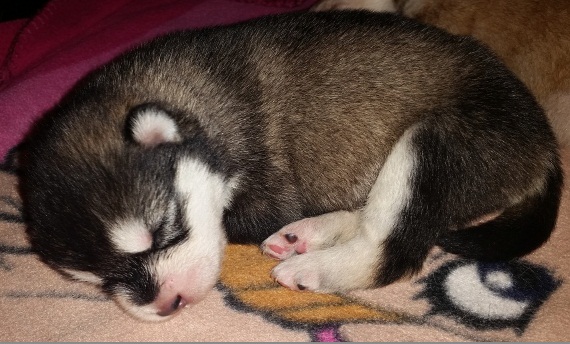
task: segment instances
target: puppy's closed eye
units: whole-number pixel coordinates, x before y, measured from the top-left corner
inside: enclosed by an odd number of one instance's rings
[[[188,236],[188,233],[183,229],[182,220],[182,215],[179,208],[175,203],[171,203],[168,210],[165,215],[161,218],[159,222],[154,225],[151,230],[152,240],[152,250],[160,250],[172,245],[175,245]]]

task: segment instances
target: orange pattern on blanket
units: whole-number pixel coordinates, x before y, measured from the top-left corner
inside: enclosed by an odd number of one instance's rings
[[[333,294],[322,294],[318,293],[293,291],[283,287],[273,280],[270,274],[271,270],[278,262],[261,254],[259,248],[253,245],[231,245],[227,247],[220,280],[221,284],[226,288],[239,303],[253,311],[270,312],[272,317],[287,322],[303,323],[305,325],[320,325],[333,323],[377,321],[386,322],[404,322],[404,316],[397,313],[378,309],[344,296]]]

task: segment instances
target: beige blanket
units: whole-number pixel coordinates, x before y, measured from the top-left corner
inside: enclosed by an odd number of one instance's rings
[[[550,241],[538,251],[523,259],[503,264],[485,264],[462,260],[435,250],[426,263],[422,274],[413,280],[397,283],[382,289],[355,292],[344,296],[288,291],[270,279],[269,271],[275,262],[261,255],[255,246],[230,246],[227,251],[223,274],[217,287],[204,302],[186,310],[170,321],[159,323],[145,323],[129,317],[114,303],[93,286],[68,280],[43,264],[30,252],[21,215],[21,202],[17,194],[17,176],[3,171],[0,176],[0,341],[466,341],[570,341],[570,284],[570,209],[568,187],[565,191],[557,228]],[[570,153],[564,153],[564,162],[570,164]]]

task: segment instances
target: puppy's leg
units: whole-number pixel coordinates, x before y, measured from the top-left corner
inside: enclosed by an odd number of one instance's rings
[[[393,0],[322,0],[310,9],[313,11],[342,10],[355,10],[357,9],[374,11],[379,12],[396,12],[396,8],[394,4]]]
[[[272,272],[278,282],[294,290],[303,289],[326,292],[334,292],[374,286],[378,281],[378,272],[383,273],[386,259],[393,259],[393,250],[402,249],[402,255],[412,255],[412,262],[405,261],[403,266],[396,271],[388,271],[390,281],[403,275],[408,271],[420,266],[432,245],[431,241],[419,235],[414,239],[415,233],[409,231],[402,233],[405,223],[404,215],[411,202],[413,180],[415,173],[417,159],[413,141],[417,129],[409,128],[394,147],[381,170],[377,179],[370,192],[367,204],[360,214],[359,229],[353,238],[344,243],[333,246],[327,249],[314,251],[292,257],[279,264]],[[386,245],[389,245],[389,256],[386,258]]]
[[[274,258],[282,260],[290,257],[294,255],[326,248],[345,242],[354,237],[358,232],[360,225],[360,216],[359,211],[350,212],[348,211],[338,211],[314,217],[307,218],[291,223],[269,237],[263,242],[261,248],[264,253]]]

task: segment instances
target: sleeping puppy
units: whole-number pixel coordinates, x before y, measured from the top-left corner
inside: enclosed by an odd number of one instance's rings
[[[313,10],[348,9],[366,9],[376,11],[398,11],[404,15],[441,28],[458,35],[471,35],[489,46],[503,61],[531,90],[540,103],[545,109],[560,143],[566,147],[570,145],[570,28],[567,21],[570,10],[570,0],[525,0],[521,1],[499,0],[477,0],[467,1],[445,0],[324,0],[314,6]]]
[[[547,240],[555,225],[562,183],[556,140],[541,109],[524,85],[488,51],[472,39],[455,36],[397,15],[360,12],[310,12],[267,17],[234,25],[169,34],[135,49],[89,75],[34,127],[28,138],[23,164],[21,185],[32,246],[45,262],[75,279],[96,283],[133,316],[147,320],[166,320],[183,307],[201,301],[217,281],[226,243],[260,243],[264,253],[284,261],[271,272],[276,280],[291,289],[333,292],[383,286],[419,271],[429,251],[437,244],[447,251],[472,258],[490,260],[508,259],[529,253]]]

